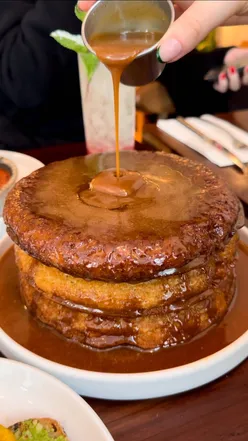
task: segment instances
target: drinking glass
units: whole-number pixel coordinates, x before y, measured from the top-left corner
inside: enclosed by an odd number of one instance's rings
[[[111,75],[109,71],[100,61],[94,71],[93,75],[89,78],[83,62],[79,55],[78,60],[83,116],[85,132],[87,151],[89,154],[110,151],[115,151],[115,127],[114,110],[113,87]],[[120,150],[129,150],[134,149],[135,121],[135,114],[136,110],[135,97],[136,93],[135,88],[120,84],[120,130],[119,134]]]

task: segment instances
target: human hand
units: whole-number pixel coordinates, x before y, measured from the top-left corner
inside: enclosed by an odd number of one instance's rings
[[[248,24],[248,0],[219,0],[215,1],[207,0],[198,0],[192,1],[183,0],[174,2],[176,14],[176,19],[164,36],[161,40],[158,52],[158,58],[163,62],[170,62],[178,60],[196,47],[209,33],[213,29],[221,25],[229,25]],[[78,7],[83,10],[88,10],[96,1],[78,1]]]
[[[218,81],[213,85],[214,89],[221,93],[225,93],[229,90],[234,91],[238,91],[243,86],[248,86],[248,48],[231,48],[226,54],[224,61],[226,68],[222,70],[218,77]],[[235,65],[239,65],[244,66],[240,75]]]
[[[78,1],[78,5],[79,9],[83,10],[84,11],[88,11],[95,2],[97,0],[90,0],[88,1]]]
[[[183,0],[181,1],[174,1],[176,16],[176,20],[165,34],[160,43],[159,58],[164,62],[170,62],[178,60],[196,47],[209,33],[213,29],[221,25],[248,24],[248,1],[244,0],[235,0],[201,1],[203,0],[189,1]]]

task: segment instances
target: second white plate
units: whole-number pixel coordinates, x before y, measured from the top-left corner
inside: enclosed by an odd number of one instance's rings
[[[15,163],[15,164],[17,168],[17,178],[16,182],[36,170],[42,167],[44,164],[40,161],[30,156],[17,152],[10,151],[4,150],[0,150],[0,157],[3,157],[8,159]],[[3,219],[4,218],[0,217],[0,240],[3,238],[6,233],[5,225],[4,224]]]
[[[39,370],[21,363],[4,359],[0,359],[0,424],[7,427],[13,424],[27,419],[44,418],[49,418],[57,420],[66,432],[70,441],[113,441],[112,437],[100,419],[87,403],[68,387],[61,382],[49,375]]]

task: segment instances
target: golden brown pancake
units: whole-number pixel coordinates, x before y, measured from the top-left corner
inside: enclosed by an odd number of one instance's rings
[[[115,154],[105,154],[76,158],[51,164],[33,173],[19,182],[8,196],[4,211],[4,217],[9,234],[15,243],[16,260],[19,271],[21,296],[31,314],[38,320],[63,336],[81,344],[100,349],[110,348],[122,345],[151,350],[188,341],[219,322],[225,315],[236,291],[236,276],[235,272],[238,240],[237,230],[243,225],[243,212],[239,201],[222,180],[202,165],[177,156],[146,152],[121,152],[121,179],[116,178],[113,168],[115,164]]]
[[[146,152],[121,152],[121,163],[123,168],[140,174],[144,180],[144,184],[136,192],[134,196],[126,198],[95,193],[88,189],[92,178],[102,170],[114,167],[115,155],[111,153],[75,158],[51,164],[33,173],[19,182],[8,196],[4,212],[4,217],[9,235],[17,245],[33,257],[48,266],[52,266],[68,274],[86,279],[119,282],[128,282],[143,281],[164,276],[164,271],[173,268],[180,268],[200,256],[209,256],[222,247],[236,231],[236,224],[240,210],[240,203],[223,181],[204,166],[174,155]]]
[[[234,262],[236,257],[237,235],[235,235],[225,248],[224,252],[217,254],[214,259],[213,255],[208,262],[199,262],[195,269],[188,269],[184,266],[184,271],[175,275],[154,279],[150,281],[131,284],[129,283],[117,283],[87,280],[80,278],[76,278],[61,272],[55,268],[48,267],[31,257],[16,246],[15,248],[16,260],[20,271],[26,274],[30,284],[37,290],[43,292],[45,296],[57,302],[75,308],[73,309],[103,312],[111,315],[132,316],[143,314],[147,315],[157,313],[157,308],[165,307],[179,300],[183,301],[195,296],[205,291],[213,284],[216,279],[223,279],[226,274],[226,265]]]
[[[232,264],[227,269],[225,280],[220,281],[203,293],[185,302],[177,302],[165,311],[160,311],[156,315],[135,317],[128,317],[101,315],[78,311],[49,299],[42,291],[35,290],[30,284],[25,272],[20,274],[20,285],[23,300],[33,316],[65,337],[81,344],[86,344],[93,348],[104,349],[122,345],[129,345],[143,349],[154,349],[182,343],[187,341],[221,320],[226,313],[235,293],[235,271]]]

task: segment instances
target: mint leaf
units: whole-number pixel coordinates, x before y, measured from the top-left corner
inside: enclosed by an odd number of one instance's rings
[[[79,20],[83,22],[84,19],[86,15],[86,12],[79,9],[78,5],[76,4],[74,11],[76,16]]]
[[[86,69],[87,77],[88,77],[88,81],[90,81],[99,63],[99,61],[97,57],[93,54],[89,52],[85,53],[81,53],[80,56],[80,57]]]
[[[81,35],[73,35],[65,31],[61,30],[56,30],[49,35],[56,40],[59,44],[66,48],[74,51],[79,54],[84,65],[87,73],[88,81],[90,81],[98,65],[99,61],[95,55],[88,51],[83,42]]]
[[[59,44],[66,48],[74,51],[78,53],[83,53],[87,52],[87,49],[84,44],[81,35],[73,35],[65,31],[60,30],[56,30],[49,35],[56,40]]]

